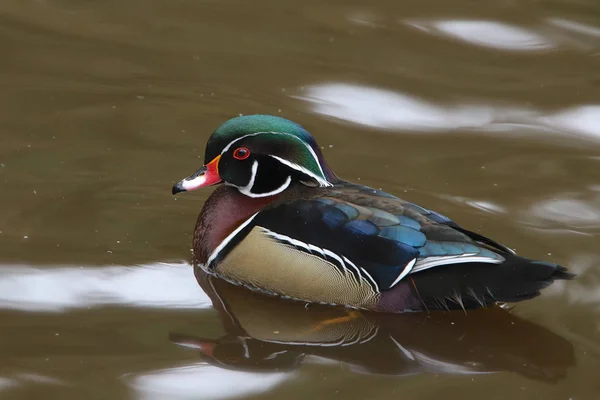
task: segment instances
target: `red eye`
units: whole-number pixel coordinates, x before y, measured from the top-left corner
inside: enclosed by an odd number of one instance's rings
[[[250,151],[246,148],[245,147],[241,147],[234,150],[233,155],[234,158],[238,160],[243,160],[247,159],[250,155]]]

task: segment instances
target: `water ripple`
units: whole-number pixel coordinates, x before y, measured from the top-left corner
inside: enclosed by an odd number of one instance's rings
[[[406,23],[425,32],[432,34],[443,34],[448,36],[474,45],[496,49],[512,51],[535,51],[546,50],[555,47],[555,44],[535,32],[518,27],[495,21],[477,20],[440,20],[436,21],[406,21]]]
[[[266,374],[242,372],[222,369],[204,364],[198,363],[185,366],[159,370],[143,374],[126,377],[131,387],[136,393],[136,398],[145,400],[166,399],[214,399],[247,398],[252,395],[264,393],[287,380],[293,378],[294,374],[284,373],[272,373]]]
[[[595,27],[584,24],[577,22],[570,21],[565,19],[557,18],[550,18],[546,21],[550,24],[570,31],[594,37],[600,37],[600,28]]]
[[[419,129],[429,131],[483,126],[492,122],[493,115],[489,107],[464,107],[446,108],[403,94],[387,90],[343,83],[328,83],[305,88],[304,95],[295,97],[311,103],[315,112],[363,125],[386,129]]]
[[[27,311],[58,312],[70,309],[85,308],[110,305],[133,305],[142,307],[165,308],[208,308],[211,304],[207,296],[198,286],[190,265],[186,263],[154,263],[140,266],[81,267],[72,266],[39,268],[20,265],[0,265],[0,308]]]
[[[593,202],[589,202],[579,199],[566,197],[562,198],[554,198],[542,201],[536,204],[529,210],[528,214],[541,221],[560,224],[578,228],[587,227],[600,227],[600,209],[597,201]]]
[[[494,214],[507,214],[508,210],[504,207],[494,202],[487,200],[480,200],[472,199],[460,196],[456,196],[440,195],[439,197],[447,200],[452,201],[463,204],[465,204],[484,212]]]
[[[292,96],[310,104],[313,112],[356,124],[388,130],[416,130],[424,132],[464,129],[492,131],[514,131],[517,126],[521,132],[525,129],[576,136],[585,136],[600,140],[600,105],[580,105],[558,111],[551,114],[530,108],[504,107],[489,105],[462,104],[450,106],[431,102],[395,91],[347,83],[325,83],[305,87],[301,95]]]

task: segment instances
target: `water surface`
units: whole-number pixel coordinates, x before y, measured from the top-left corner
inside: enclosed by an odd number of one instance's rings
[[[0,398],[89,398],[160,399],[304,398],[387,399],[392,398],[597,399],[600,395],[600,271],[600,6],[595,1],[369,1],[138,1],[4,0],[0,6],[0,184]],[[209,190],[172,198],[169,187],[201,164],[206,139],[226,118],[251,113],[271,113],[298,121],[315,135],[332,167],[341,177],[385,190],[452,217],[462,225],[499,240],[524,255],[563,264],[580,275],[576,281],[556,283],[540,297],[504,311],[386,317],[272,301],[199,277],[199,285],[189,264],[192,228]]]

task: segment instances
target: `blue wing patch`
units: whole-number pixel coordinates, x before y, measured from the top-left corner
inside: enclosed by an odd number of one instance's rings
[[[407,227],[412,228],[416,230],[420,230],[422,228],[421,227],[420,223],[415,220],[411,218],[406,216],[401,215],[396,217],[398,218],[400,224]]]
[[[354,220],[346,224],[345,228],[356,234],[368,236],[376,236],[379,232],[379,228],[373,222],[366,220]]]
[[[425,235],[421,231],[401,225],[397,225],[393,226],[389,226],[381,228],[379,235],[386,238],[393,240],[398,241],[413,247],[419,247],[424,246],[427,240]]]
[[[346,203],[339,203],[334,206],[346,214],[350,220],[356,219],[359,215],[359,211],[354,207]]]
[[[323,213],[322,219],[329,227],[333,229],[337,227],[341,226],[349,221],[349,217],[343,212],[339,209],[335,207],[327,207],[326,212]]]

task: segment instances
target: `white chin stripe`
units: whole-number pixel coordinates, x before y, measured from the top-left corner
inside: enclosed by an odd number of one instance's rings
[[[203,174],[195,178],[189,180],[187,179],[182,180],[180,184],[181,187],[186,190],[193,190],[198,188],[202,186],[206,181],[206,176],[207,175]]]
[[[270,196],[281,193],[282,192],[289,187],[289,186],[291,182],[291,176],[288,176],[285,182],[278,188],[272,191],[264,193],[250,193],[249,195],[252,197],[263,197]]]
[[[238,187],[238,190],[243,194],[247,196],[254,197],[251,191],[254,185],[258,169],[258,161],[254,161],[252,165],[251,174],[249,181],[247,185],[243,187]]]
[[[279,187],[271,191],[263,193],[255,193],[252,191],[256,180],[257,174],[259,167],[258,161],[254,161],[251,172],[251,176],[249,182],[246,186],[237,188],[243,194],[249,197],[256,198],[271,196],[282,192],[290,186],[291,182],[291,176],[288,176],[284,183]]]

